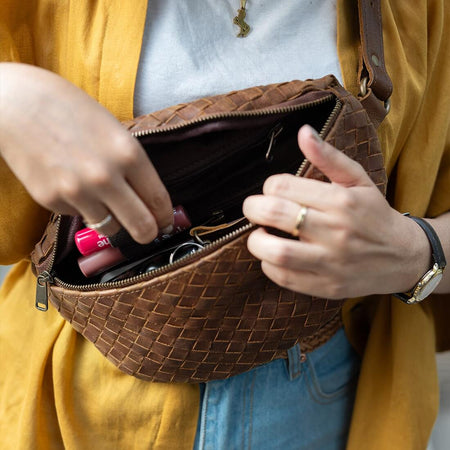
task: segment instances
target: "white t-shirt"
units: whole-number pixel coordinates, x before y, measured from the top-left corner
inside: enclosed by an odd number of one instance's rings
[[[336,0],[248,0],[246,21],[251,27],[250,34],[244,38],[236,38],[239,28],[232,22],[240,6],[240,0],[149,0],[144,38],[135,91],[135,116],[198,98],[253,86],[300,79],[317,78],[332,73],[340,80],[341,76],[336,47]]]

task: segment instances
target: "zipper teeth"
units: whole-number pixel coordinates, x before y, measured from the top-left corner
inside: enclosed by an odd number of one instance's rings
[[[293,105],[277,108],[269,108],[260,110],[248,111],[237,111],[225,113],[218,113],[201,117],[174,125],[140,131],[130,133],[135,137],[141,137],[169,132],[185,128],[194,125],[220,119],[239,117],[255,117],[273,115],[287,112],[298,111],[323,104],[334,98],[334,94],[330,94],[320,99],[299,105]]]
[[[45,273],[49,276],[50,276],[54,263],[58,246],[58,239],[56,239],[55,240],[55,244],[53,248],[49,263],[46,270],[43,271],[41,275]],[[59,214],[56,219],[56,227],[55,236],[58,238],[59,236],[60,229],[62,220],[62,216],[63,215]]]
[[[323,139],[327,134],[336,116],[342,108],[342,102],[338,99],[336,99],[336,103],[331,113],[328,117],[325,123],[319,133],[319,136]],[[305,158],[302,162],[298,170],[294,176],[302,176],[310,162]]]
[[[250,230],[256,226],[249,223],[221,237],[192,254],[189,254],[171,263],[165,265],[148,273],[141,274],[117,282],[97,283],[82,285],[75,285],[66,283],[57,277],[53,279],[61,287],[68,289],[76,289],[80,291],[91,291],[100,288],[111,288],[125,287],[140,281],[148,281],[169,271],[178,268],[192,260],[197,260],[199,256],[213,251],[221,245]],[[156,134],[152,131],[161,132],[167,132],[185,127],[185,126],[231,116],[229,114],[221,113],[215,115],[197,119],[193,121],[160,130],[146,130],[151,132],[147,133],[144,131],[134,134],[136,136],[142,136],[150,134]],[[284,112],[287,110],[299,110],[304,109],[303,104],[292,107],[280,108],[272,110],[241,112],[232,114],[232,116],[253,116]],[[323,139],[328,131],[335,117],[341,109],[342,103],[336,98],[336,103],[332,111],[328,117],[319,134]],[[331,93],[330,95],[322,99],[306,104],[309,107],[324,103],[334,97]],[[304,159],[295,175],[300,177],[309,161]],[[56,250],[52,256],[52,266],[54,261]],[[57,233],[61,221],[59,216],[59,221],[57,225]]]
[[[328,132],[334,120],[336,115],[338,114],[342,107],[342,102],[338,99],[336,99],[336,103],[331,113],[327,119],[321,130],[319,134],[323,139]]]

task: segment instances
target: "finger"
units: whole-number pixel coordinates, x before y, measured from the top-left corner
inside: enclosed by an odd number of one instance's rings
[[[344,154],[329,144],[323,141],[314,129],[310,125],[305,125],[299,130],[298,137],[298,143],[305,157],[316,167],[333,182],[346,187],[357,186],[373,186],[373,183],[361,165]]]
[[[169,193],[163,184],[156,170],[142,148],[140,148],[136,158],[136,163],[127,171],[126,176],[128,182],[142,201],[151,212],[155,220],[159,230],[168,229],[173,223],[173,208]]]
[[[121,226],[115,218],[106,207],[105,205],[100,203],[96,206],[92,203],[87,203],[84,207],[80,208],[79,214],[83,217],[83,221],[87,227],[92,227],[99,233],[106,236],[112,236],[120,230]],[[95,225],[105,221],[107,217],[112,217],[106,224],[100,227]]]
[[[254,256],[262,261],[265,261],[273,265],[292,270],[300,271],[315,272],[323,270],[324,252],[322,247],[318,245],[297,240],[284,238],[273,235],[268,232],[263,228],[259,228],[250,234],[247,244],[249,250]]]
[[[243,203],[243,210],[244,214],[250,222],[263,226],[275,228],[294,235],[298,231],[302,239],[317,241],[321,235],[327,235],[329,228],[328,220],[328,215],[311,207],[307,207],[306,216],[304,213],[303,206],[290,200],[268,195],[249,196]],[[302,214],[304,216],[302,222],[299,227],[297,222]]]
[[[265,275],[275,283],[280,286],[288,289],[292,291],[320,298],[337,299],[341,299],[342,297],[339,292],[335,292],[330,288],[330,284],[319,273],[315,273],[304,271],[291,270],[274,265],[264,260],[261,264],[261,268]]]
[[[86,189],[86,186],[79,182],[73,173],[63,173],[62,175],[56,171],[54,180],[58,180],[53,186],[49,182],[47,189],[49,193],[49,199],[45,205],[53,211],[62,214],[74,216],[81,215],[86,226],[95,225],[104,221],[110,215],[110,211],[103,201],[103,196],[102,192],[108,189],[106,183],[100,184],[95,188]],[[95,227],[98,232],[105,235],[114,235],[120,228],[119,224],[111,214],[111,220],[107,220],[104,226],[99,228]]]
[[[78,209],[73,207],[67,203],[62,201],[57,201],[50,204],[45,205],[46,209],[47,209],[57,214],[73,216],[81,215]],[[38,202],[36,198],[35,200],[37,202]]]
[[[303,178],[288,174],[280,174],[269,177],[265,182],[263,188],[263,194],[269,195],[290,200],[297,203],[323,211],[328,211],[333,208],[335,204],[334,197],[336,190],[336,186],[331,184],[316,180]]]
[[[115,182],[102,196],[102,200],[105,206],[122,226],[128,231],[135,241],[145,244],[150,242],[157,236],[159,229],[158,225],[154,216],[147,206],[126,181],[122,179]]]

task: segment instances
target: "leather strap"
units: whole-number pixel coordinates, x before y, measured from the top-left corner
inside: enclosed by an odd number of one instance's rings
[[[379,125],[387,114],[389,109],[388,101],[391,95],[393,88],[392,83],[385,66],[382,27],[381,4],[381,0],[358,0],[359,18],[361,46],[360,63],[358,74],[359,83],[362,87],[361,98],[361,102],[367,111],[373,122],[376,127]]]
[[[438,266],[441,269],[445,268],[446,264],[446,261],[443,249],[439,238],[432,226],[426,221],[424,219],[409,215],[410,214],[404,214],[408,217],[415,221],[423,230],[427,236],[431,246],[432,250],[432,256],[434,261]]]
[[[394,293],[393,295],[408,304],[414,304],[423,300],[431,292],[420,298],[420,291],[416,298],[416,289],[424,282],[423,287],[435,277],[439,272],[433,272],[436,264],[441,271],[440,275],[442,278],[442,272],[446,265],[446,259],[438,236],[431,225],[423,219],[418,217],[412,216],[408,213],[403,214],[415,221],[422,229],[425,233],[432,249],[433,267],[427,272],[424,275],[410,292],[404,293]],[[441,281],[439,278],[437,282]]]

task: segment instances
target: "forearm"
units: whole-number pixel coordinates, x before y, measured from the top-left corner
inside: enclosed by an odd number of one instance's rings
[[[102,233],[113,234],[122,226],[140,243],[152,242],[159,230],[173,225],[173,215],[170,197],[151,162],[139,142],[102,106],[83,91],[60,76],[38,67],[14,63],[0,63],[0,111],[7,111],[7,114],[0,114],[0,155],[37,204],[51,211],[62,214],[81,215],[88,224],[102,222],[107,216],[112,218],[102,229]]]

